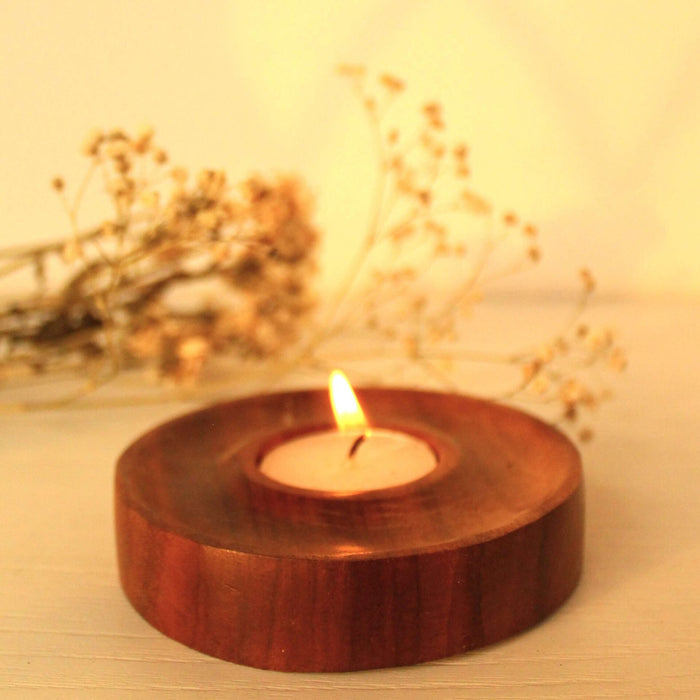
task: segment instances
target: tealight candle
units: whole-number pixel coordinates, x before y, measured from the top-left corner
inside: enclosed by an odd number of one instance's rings
[[[213,656],[254,667],[297,672],[337,672],[422,663],[493,643],[532,627],[560,606],[576,587],[582,569],[584,522],[582,470],[578,452],[562,434],[529,416],[502,406],[460,395],[384,387],[365,389],[363,397],[379,430],[367,427],[359,413],[340,414],[338,431],[326,431],[331,415],[324,391],[305,390],[259,395],[217,404],[166,423],[140,437],[120,456],[115,481],[115,513],[120,579],[128,599],[147,621],[170,637]],[[406,487],[384,488],[397,482],[387,472],[399,473],[403,480],[421,479]],[[332,472],[322,482],[308,476],[308,469]],[[272,480],[291,477],[298,489]],[[264,475],[277,463],[284,475]],[[419,478],[421,461],[428,475]]]
[[[436,468],[437,460],[432,448],[424,441],[407,433],[393,430],[369,428],[363,412],[347,380],[342,372],[336,370],[330,375],[330,388],[331,402],[338,427],[337,431],[320,431],[287,441],[270,450],[261,461],[260,471],[269,478],[287,485],[306,489],[338,493],[368,491],[389,488],[412,482],[425,476]]]
[[[433,471],[436,465],[436,459],[432,450],[424,441],[402,432],[386,430],[372,430],[365,433],[350,433],[335,431],[318,432],[288,441],[271,450],[263,459],[260,470],[269,478],[294,487],[323,491],[344,492],[355,492],[389,488],[414,481]]]

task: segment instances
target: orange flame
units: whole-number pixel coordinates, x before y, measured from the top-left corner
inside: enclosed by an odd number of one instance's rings
[[[340,431],[365,432],[368,427],[366,419],[361,407],[345,374],[339,370],[332,370],[329,379],[329,390],[332,407],[336,422]]]

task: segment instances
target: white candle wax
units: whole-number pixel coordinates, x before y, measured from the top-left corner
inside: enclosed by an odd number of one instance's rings
[[[406,433],[381,429],[371,429],[359,444],[354,445],[363,432],[324,431],[312,433],[283,443],[269,451],[263,458],[260,471],[269,478],[294,487],[331,492],[358,492],[389,488],[417,480],[436,469],[436,458],[434,452],[426,442]]]

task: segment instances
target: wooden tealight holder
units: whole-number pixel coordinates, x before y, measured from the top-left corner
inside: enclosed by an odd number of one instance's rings
[[[136,610],[152,625],[170,637],[207,654],[249,666],[287,671],[345,671],[414,664],[460,653],[500,640],[533,626],[561,605],[576,587],[582,568],[584,514],[581,463],[576,449],[562,434],[536,419],[509,408],[458,395],[405,390],[367,389],[357,392],[372,425],[407,431],[426,440],[437,454],[437,470],[410,484],[376,491],[337,495],[285,486],[262,475],[257,467],[267,448],[290,436],[331,426],[333,421],[327,393],[319,390],[265,395],[215,405],[166,423],[136,440],[118,460],[115,489],[117,546],[122,587]]]

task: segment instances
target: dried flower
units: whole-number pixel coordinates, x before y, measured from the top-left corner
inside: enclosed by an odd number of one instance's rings
[[[354,78],[361,78],[365,76],[366,70],[364,66],[352,64],[341,64],[338,68],[338,73],[344,76]]]
[[[98,170],[114,213],[95,229],[79,230],[77,222],[84,186],[69,200],[63,178],[53,178],[52,187],[60,194],[73,230],[65,240],[5,254],[11,270],[27,268],[37,283],[33,295],[0,309],[0,380],[15,381],[41,373],[72,371],[80,378],[89,366],[91,375],[78,394],[99,386],[125,368],[140,367],[163,382],[193,385],[209,363],[223,357],[270,362],[273,367],[324,366],[331,342],[340,333],[369,335],[426,377],[454,387],[465,362],[485,362],[514,370],[515,385],[500,397],[527,399],[553,408],[557,419],[572,423],[610,396],[591,376],[594,367],[622,371],[628,362],[611,331],[592,328],[578,319],[596,285],[587,267],[579,272],[583,288],[574,320],[560,331],[517,352],[491,353],[468,349],[464,326],[492,283],[530,268],[541,258],[537,227],[507,208],[504,213],[464,181],[470,175],[467,144],[450,141],[441,103],[426,102],[416,129],[405,130],[387,120],[388,107],[405,90],[403,81],[388,73],[373,79],[362,66],[341,66],[365,109],[378,147],[379,179],[376,202],[357,255],[315,326],[307,330],[317,301],[313,289],[319,235],[312,222],[312,201],[298,177],[252,178],[231,184],[223,171],[204,169],[192,174],[180,166],[167,167],[169,154],[155,143],[154,129],[145,125],[133,136],[121,129],[91,131],[81,149],[89,160],[87,181]],[[438,279],[450,284],[443,296],[430,292]],[[57,260],[65,265],[63,277],[50,276]],[[578,428],[579,440],[591,439],[591,429]]]
[[[0,311],[0,369],[14,365],[21,356],[58,370],[74,369],[78,373],[88,358],[104,382],[118,368],[136,365],[153,366],[161,377],[176,382],[193,382],[213,355],[224,352],[267,357],[298,337],[301,323],[315,306],[311,286],[318,235],[310,221],[311,203],[300,183],[291,176],[269,181],[257,177],[240,188],[230,187],[223,172],[202,169],[192,184],[183,168],[173,168],[167,178],[156,172],[152,177],[157,186],[129,175],[137,162],[149,158],[161,163],[165,152],[153,144],[153,131],[146,127],[134,139],[121,129],[91,132],[84,149],[90,159],[100,164],[106,176],[106,191],[114,205],[115,217],[88,231],[76,230],[65,242],[35,247],[25,261],[33,267],[39,293],[32,300]],[[203,300],[183,310],[169,302],[176,290],[196,281],[221,281],[227,290],[214,304]],[[66,281],[47,279],[47,263],[56,255],[72,268]],[[249,321],[235,325],[219,322],[230,315],[229,306],[235,306]],[[76,222],[80,198],[68,210],[71,221]],[[55,178],[53,188],[63,193],[64,180]]]
[[[87,136],[83,144],[82,150],[83,154],[89,157],[93,157],[97,155],[98,150],[103,140],[103,133],[97,129],[92,129]]]
[[[392,75],[388,74],[383,74],[380,78],[382,85],[390,91],[393,92],[401,92],[404,88],[404,82],[398,78]]]
[[[445,125],[442,116],[442,108],[440,104],[436,102],[431,102],[424,105],[423,112],[428,121],[430,127],[437,130],[441,130],[445,128]]]
[[[518,220],[517,216],[514,212],[510,211],[503,214],[503,221],[506,226],[513,226],[517,224]]]
[[[595,280],[591,272],[588,268],[582,268],[579,274],[585,290],[587,292],[592,292],[595,288]]]

